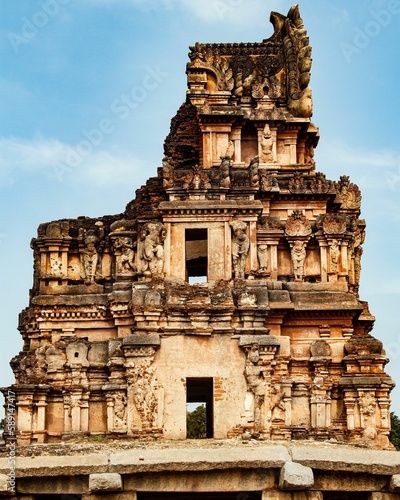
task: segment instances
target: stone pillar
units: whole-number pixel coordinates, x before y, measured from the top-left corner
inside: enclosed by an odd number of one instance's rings
[[[348,396],[344,398],[344,402],[346,410],[347,420],[347,426],[348,430],[354,430],[355,428],[355,417],[354,412],[356,399],[352,396]]]
[[[82,391],[75,392],[75,391],[71,393],[71,432],[79,432],[81,429],[81,403]]]
[[[111,394],[108,393],[106,397],[107,405],[107,432],[110,433],[113,431],[114,423],[114,402]]]
[[[234,154],[232,159],[231,157],[232,163],[233,161],[234,166],[242,166],[241,155],[241,128],[239,127],[233,127],[231,133],[230,138],[234,145]]]
[[[321,278],[321,282],[327,282],[328,280],[328,244],[324,237],[317,237],[320,249],[320,256]]]
[[[81,412],[80,417],[81,421],[80,430],[83,432],[88,432],[89,430],[89,393],[85,393],[82,395],[81,406],[80,408]]]
[[[381,417],[380,427],[387,429],[390,429],[390,399],[386,397],[379,397],[378,400],[378,404],[380,409]]]

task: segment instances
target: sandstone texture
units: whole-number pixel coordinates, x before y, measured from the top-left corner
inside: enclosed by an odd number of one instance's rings
[[[161,492],[178,495],[190,492],[213,494],[234,492],[247,499],[334,499],[334,491],[368,493],[377,498],[394,498],[399,488],[400,461],[390,442],[390,393],[395,383],[384,370],[388,360],[381,341],[372,335],[375,318],[358,293],[366,222],[361,216],[361,191],[346,175],[331,181],[315,167],[314,152],[319,140],[319,129],[312,123],[311,74],[311,45],[296,4],[284,15],[272,12],[273,36],[255,43],[197,43],[191,47],[187,66],[188,92],[165,141],[162,164],[120,214],[43,222],[32,240],[34,275],[28,304],[18,319],[24,347],[11,361],[16,383],[2,390],[6,400],[6,430],[1,470],[7,475],[15,457],[17,495],[76,494],[88,499],[103,498],[153,500]],[[202,414],[200,425],[193,423],[193,415]]]

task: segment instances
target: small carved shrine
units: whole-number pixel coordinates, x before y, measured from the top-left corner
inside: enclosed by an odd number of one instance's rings
[[[384,370],[387,360],[380,341],[370,335],[375,319],[358,295],[365,222],[360,216],[361,193],[345,174],[333,182],[317,171],[313,153],[319,138],[318,128],[311,122],[312,103],[310,86],[311,47],[296,5],[286,16],[272,12],[273,36],[259,43],[194,44],[189,53],[187,98],[171,122],[171,130],[165,142],[165,156],[156,175],[140,188],[122,215],[54,221],[41,224],[31,245],[34,257],[34,279],[29,305],[20,315],[19,329],[24,341],[23,351],[11,360],[15,378],[18,444],[55,443],[73,436],[103,435],[113,439],[155,438],[175,441],[186,438],[187,403],[200,400],[207,404],[207,437],[221,439],[248,437],[261,440],[324,440],[389,448],[390,392],[394,384]]]

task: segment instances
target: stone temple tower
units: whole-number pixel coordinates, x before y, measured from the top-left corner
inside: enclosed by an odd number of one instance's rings
[[[97,498],[95,493],[123,491],[132,498],[187,498],[181,492],[224,492],[221,497],[245,490],[248,498],[289,498],[283,490],[312,490],[315,498],[335,498],[328,491],[400,491],[399,462],[390,451],[382,451],[374,472],[360,466],[358,447],[389,449],[391,378],[383,371],[387,360],[381,342],[370,334],[375,320],[358,294],[365,223],[360,217],[361,193],[345,174],[333,182],[315,168],[314,151],[320,135],[312,120],[312,100],[310,87],[311,47],[297,5],[286,16],[272,12],[273,36],[258,43],[195,44],[191,49],[187,66],[188,88],[186,99],[172,120],[162,165],[120,215],[54,221],[41,224],[32,245],[34,260],[34,280],[28,307],[21,313],[19,327],[25,347],[11,362],[16,383],[2,392],[16,403],[15,426],[5,431],[6,442],[17,440],[20,450],[45,449],[48,455],[57,443],[90,443],[99,436],[126,452],[92,463],[89,457],[84,468],[54,472],[51,456],[38,474],[31,471],[29,459],[18,483],[23,493],[41,494],[53,475],[80,478],[78,483],[58,481],[57,491]],[[206,410],[206,439],[201,450],[191,449],[187,437],[187,403],[202,402]],[[354,455],[342,467],[326,465],[342,444],[353,444]],[[139,458],[130,454],[139,445],[169,447],[169,456],[162,459],[160,449]],[[216,442],[231,450],[213,462]],[[301,441],[304,455],[290,455],[286,450]],[[146,474],[161,473],[159,490]],[[203,474],[205,489],[193,483],[196,474]],[[329,470],[343,470],[341,486]],[[321,443],[330,444],[333,452],[321,452]],[[242,468],[248,471],[245,482],[237,478]],[[211,463],[231,473],[213,472]],[[149,456],[154,467],[140,468]],[[193,481],[181,482],[183,470]],[[179,448],[186,458],[173,459]],[[41,487],[31,477],[41,475]],[[255,450],[256,460],[249,457],[249,449]],[[156,495],[173,490],[172,497]]]

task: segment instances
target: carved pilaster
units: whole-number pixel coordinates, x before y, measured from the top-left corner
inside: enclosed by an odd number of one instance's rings
[[[159,387],[156,376],[156,369],[153,363],[156,351],[160,346],[160,340],[158,335],[144,335],[136,334],[124,338],[122,347],[126,361],[126,369],[128,388],[128,399],[127,403],[129,409],[127,417],[128,432],[136,431],[157,429],[159,421],[159,416],[158,391]]]
[[[279,346],[279,342],[277,337],[265,335],[254,336],[252,335],[241,335],[239,345],[245,352],[246,356],[244,371],[248,389],[248,398],[251,402],[247,409],[248,413],[248,423],[257,432],[264,431],[271,426],[267,423],[271,421],[271,412],[270,401],[266,402],[266,395],[271,394],[271,378],[272,364]],[[280,393],[275,397],[280,398]]]

